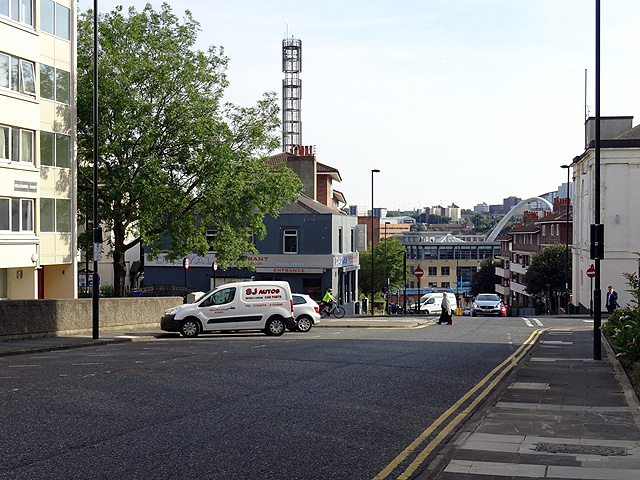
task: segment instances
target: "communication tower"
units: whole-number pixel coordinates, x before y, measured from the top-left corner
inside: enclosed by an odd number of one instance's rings
[[[302,66],[302,60],[301,56],[302,44],[301,40],[292,37],[283,39],[282,46],[282,54],[283,70],[285,77],[283,81],[282,96],[282,122],[283,136],[282,141],[283,151],[288,152],[292,150],[295,146],[302,144],[301,100],[301,81],[299,77]]]

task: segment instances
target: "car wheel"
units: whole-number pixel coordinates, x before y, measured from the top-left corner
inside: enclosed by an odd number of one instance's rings
[[[198,321],[192,318],[186,318],[182,323],[180,328],[180,332],[184,337],[188,338],[192,338],[197,337],[200,332],[200,326]]]
[[[477,313],[474,311],[472,311],[471,316],[476,317],[477,317]]]
[[[285,332],[286,328],[284,321],[281,317],[271,317],[267,322],[265,328],[265,333],[270,336],[280,336]]]
[[[301,332],[305,333],[311,330],[313,324],[310,318],[305,316],[306,317],[300,317],[297,321],[297,329],[300,333]]]

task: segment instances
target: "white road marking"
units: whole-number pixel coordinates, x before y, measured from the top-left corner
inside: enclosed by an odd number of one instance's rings
[[[529,319],[523,317],[523,319],[527,325],[528,326],[533,328],[533,324],[529,321]]]

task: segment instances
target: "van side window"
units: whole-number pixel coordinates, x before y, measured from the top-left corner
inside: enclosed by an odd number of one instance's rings
[[[216,292],[208,298],[201,305],[201,307],[206,307],[214,305],[223,305],[231,302],[234,298],[236,289],[233,287],[220,290]]]

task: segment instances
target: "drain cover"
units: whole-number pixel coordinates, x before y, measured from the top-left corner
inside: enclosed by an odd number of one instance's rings
[[[534,451],[546,452],[550,453],[571,454],[593,455],[606,456],[623,456],[627,455],[627,449],[620,447],[612,447],[588,445],[564,444],[539,443]]]

